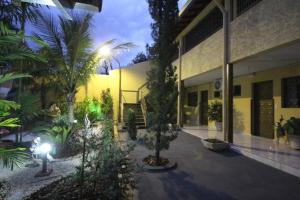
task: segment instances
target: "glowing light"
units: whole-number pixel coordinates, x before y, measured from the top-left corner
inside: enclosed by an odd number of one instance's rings
[[[51,150],[52,149],[51,145],[47,143],[44,143],[38,147],[40,153],[44,154],[48,154]]]
[[[111,48],[108,46],[106,45],[102,47],[99,49],[99,52],[100,56],[106,57],[110,57],[112,55]]]

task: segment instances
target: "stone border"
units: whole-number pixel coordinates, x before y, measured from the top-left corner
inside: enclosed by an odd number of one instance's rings
[[[168,158],[169,162],[166,166],[151,166],[147,165],[142,161],[140,161],[140,165],[142,168],[143,169],[149,172],[164,172],[172,170],[177,168],[178,165],[177,162],[173,161],[169,159]]]

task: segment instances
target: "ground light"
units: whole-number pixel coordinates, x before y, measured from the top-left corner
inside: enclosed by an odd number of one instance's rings
[[[50,151],[51,151],[52,147],[51,145],[47,143],[45,143],[41,144],[41,145],[37,147],[37,151],[42,158],[42,170],[36,174],[36,177],[40,177],[49,176],[53,171],[52,169],[48,169],[47,166],[47,156]]]

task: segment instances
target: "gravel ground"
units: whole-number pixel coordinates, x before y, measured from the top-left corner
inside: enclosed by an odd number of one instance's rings
[[[48,164],[49,168],[53,169],[53,173],[48,177],[36,178],[35,176],[41,169],[41,165],[38,167],[29,167],[15,168],[12,172],[8,169],[0,168],[0,181],[7,181],[11,188],[6,198],[8,200],[20,200],[32,193],[45,186],[61,178],[69,175],[75,171],[75,167],[80,164],[80,156],[64,159],[58,159]]]

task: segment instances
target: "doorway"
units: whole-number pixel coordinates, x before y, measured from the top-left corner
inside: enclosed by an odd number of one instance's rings
[[[252,108],[253,118],[253,135],[257,135],[259,136],[273,139],[274,137],[274,110],[273,89],[273,82],[271,81],[267,81],[263,82],[253,83],[253,104]]]
[[[208,91],[201,91],[201,97],[199,113],[200,119],[200,125],[208,125]]]

